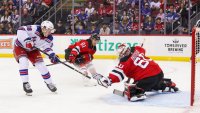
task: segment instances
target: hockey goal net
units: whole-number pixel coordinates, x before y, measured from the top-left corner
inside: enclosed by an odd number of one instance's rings
[[[191,76],[192,74],[191,83],[191,105],[192,107],[194,103],[195,104],[200,103],[200,20],[199,20],[196,25],[193,29],[192,34],[192,48],[191,65]]]

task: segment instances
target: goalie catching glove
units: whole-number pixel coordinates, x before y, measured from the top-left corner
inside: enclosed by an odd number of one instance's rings
[[[110,79],[107,77],[101,76],[103,75],[98,74],[95,78],[93,75],[93,78],[97,80],[98,84],[104,87],[108,88],[109,85],[110,87],[112,83],[111,79]]]

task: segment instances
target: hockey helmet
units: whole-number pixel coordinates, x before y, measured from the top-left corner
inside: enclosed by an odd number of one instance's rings
[[[118,57],[119,55],[119,58],[122,58],[130,54],[130,47],[125,43],[121,43],[123,44],[118,45],[117,52]]]
[[[55,31],[53,23],[50,21],[46,20],[41,23],[41,28],[45,28],[50,30],[52,34],[53,33],[55,32]]]
[[[95,39],[100,41],[100,37],[99,34],[95,33],[93,33],[90,37],[90,39]]]

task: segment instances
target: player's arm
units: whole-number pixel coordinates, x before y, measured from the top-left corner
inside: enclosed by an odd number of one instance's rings
[[[43,40],[41,40],[40,44],[41,42],[41,45],[37,47],[41,48],[45,53],[49,54],[49,59],[50,59],[52,63],[58,63],[59,62],[59,58],[55,53],[52,48],[53,46],[53,36],[51,35],[49,35],[48,38],[47,38]]]
[[[117,66],[110,72],[108,77],[106,77],[102,76],[101,78],[97,80],[99,85],[101,85],[105,87],[111,86],[112,83],[117,83],[123,81],[125,75],[123,69],[124,68],[123,64],[119,63],[119,65]]]
[[[17,38],[16,44],[28,50],[34,49],[33,48],[34,45],[33,38],[28,35],[26,28],[26,26],[22,26],[20,27],[19,27],[17,31],[17,35],[18,39]]]
[[[69,57],[69,62],[74,63],[75,63],[75,61],[78,55],[82,52],[86,51],[88,48],[88,42],[84,40],[79,41],[81,42],[77,42],[76,46],[72,49],[70,54]],[[86,55],[85,57],[87,58],[90,57]]]

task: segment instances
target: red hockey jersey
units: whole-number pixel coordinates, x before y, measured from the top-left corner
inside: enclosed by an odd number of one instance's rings
[[[158,64],[156,63],[151,59],[145,56],[145,51],[142,47],[138,46],[131,48],[132,53],[128,56],[121,59],[120,60],[119,64],[109,73],[109,77],[112,81],[112,83],[119,82],[123,80],[124,78],[124,76],[126,76],[135,80],[133,81],[138,81],[145,78],[152,76],[154,76],[158,74],[162,71]]]
[[[95,55],[96,50],[96,46],[92,46],[92,41],[89,39],[85,40],[81,40],[77,42],[76,43],[69,46],[68,48],[72,49],[71,53],[73,54],[80,55],[84,55],[86,59],[84,60],[89,61],[91,61],[93,58],[94,53]]]

